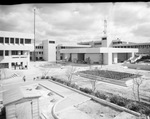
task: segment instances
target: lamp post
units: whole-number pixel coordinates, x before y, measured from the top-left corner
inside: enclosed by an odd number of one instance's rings
[[[36,9],[34,7],[34,63],[36,61],[35,54],[35,11]]]

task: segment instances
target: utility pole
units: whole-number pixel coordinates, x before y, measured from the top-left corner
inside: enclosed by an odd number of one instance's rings
[[[36,61],[35,54],[35,11],[36,9],[34,7],[34,63]]]

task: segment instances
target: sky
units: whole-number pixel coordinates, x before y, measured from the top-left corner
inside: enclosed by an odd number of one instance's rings
[[[36,10],[35,19],[35,33],[36,42],[41,42],[42,40],[49,39],[55,40],[58,43],[75,43],[87,41],[93,41],[100,40],[103,35],[104,25],[104,20],[107,19],[107,33],[112,40],[118,38],[124,41],[131,42],[150,42],[150,2],[136,2],[132,3],[124,2],[119,3],[119,2],[113,3],[109,3],[69,3],[37,4],[27,4],[5,5],[0,5],[0,30],[3,31],[21,32],[26,33],[34,33],[34,9]]]

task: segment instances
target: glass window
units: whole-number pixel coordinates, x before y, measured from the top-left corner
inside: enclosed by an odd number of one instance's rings
[[[9,51],[7,49],[5,52],[5,56],[8,56],[9,55]]]
[[[25,44],[31,44],[31,39],[25,39]]]
[[[0,43],[4,43],[4,37],[0,37]]]
[[[18,44],[19,44],[19,38],[15,38],[15,43]]]
[[[7,36],[5,39],[5,43],[9,43],[9,38]]]
[[[0,50],[0,56],[3,56],[3,50]]]
[[[10,38],[10,43],[13,43],[14,45],[14,38]]]
[[[50,41],[48,42],[54,44],[56,42],[54,41]]]
[[[20,44],[23,44],[23,40],[25,39],[21,38],[20,40]]]

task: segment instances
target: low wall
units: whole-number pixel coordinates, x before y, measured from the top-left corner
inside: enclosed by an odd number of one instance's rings
[[[78,93],[86,96],[89,97],[94,100],[102,104],[107,105],[113,108],[118,109],[118,110],[127,112],[136,116],[140,116],[140,113],[133,111],[123,107],[117,105],[102,99],[96,97],[85,93],[78,90],[65,85],[59,83],[54,81],[48,80],[54,83],[62,86],[74,91]],[[58,119],[57,115],[55,113],[55,107],[58,103],[59,105],[59,102],[55,104],[54,107],[53,111],[55,116],[57,117],[54,119]]]

